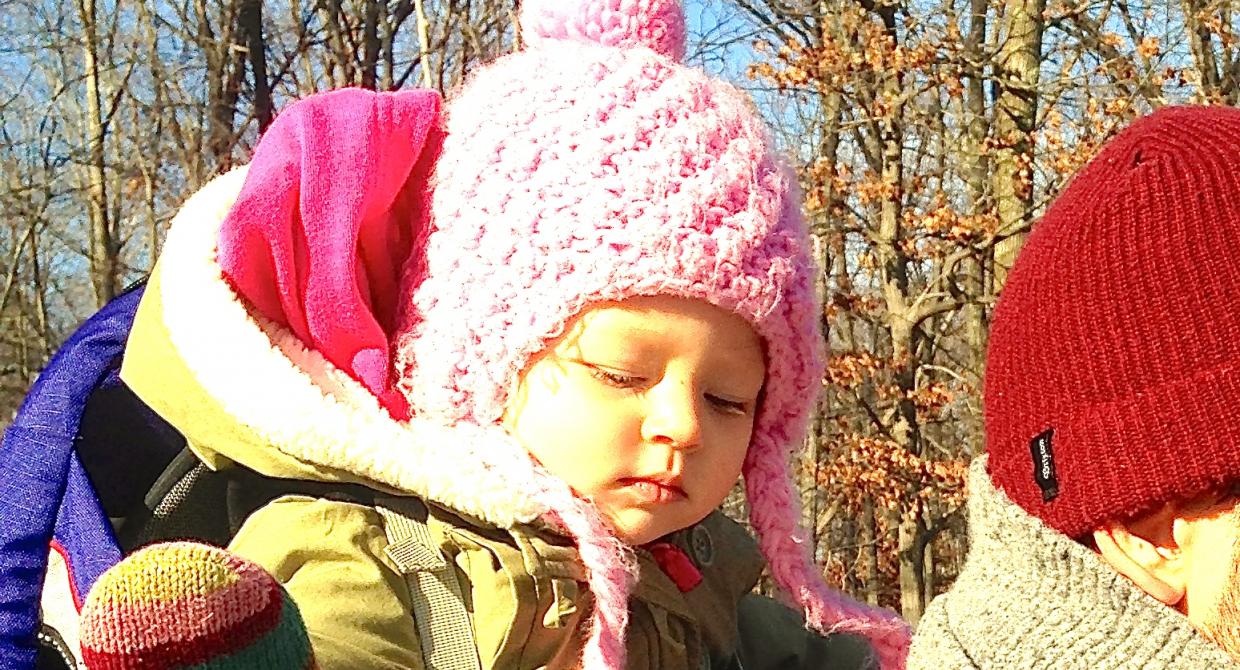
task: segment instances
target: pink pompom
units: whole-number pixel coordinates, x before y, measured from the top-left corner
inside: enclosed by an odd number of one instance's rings
[[[522,3],[521,22],[524,42],[533,48],[548,40],[565,40],[592,43],[621,48],[644,46],[675,60],[683,60],[686,34],[684,13],[679,0],[526,0]]]

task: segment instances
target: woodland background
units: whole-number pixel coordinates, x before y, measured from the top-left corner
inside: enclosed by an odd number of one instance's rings
[[[1099,144],[1136,116],[1163,105],[1192,101],[1236,105],[1240,96],[1240,30],[1234,0],[689,0],[690,61],[751,91],[800,171],[821,264],[831,358],[822,403],[799,474],[816,552],[828,577],[859,598],[895,608],[915,623],[929,599],[952,582],[966,550],[961,506],[965,463],[983,448],[980,389],[989,314],[1022,241],[1047,203]],[[214,175],[247,160],[260,132],[287,101],[345,84],[384,89],[421,86],[450,90],[477,64],[509,51],[519,43],[514,0],[0,0],[0,364],[0,424],[7,421],[48,356],[80,320],[150,268],[171,217],[185,198]]]

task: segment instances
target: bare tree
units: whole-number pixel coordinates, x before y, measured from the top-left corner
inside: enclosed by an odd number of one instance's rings
[[[83,123],[85,142],[89,148],[89,159],[85,167],[88,195],[88,214],[90,222],[89,255],[91,279],[98,304],[103,305],[116,295],[119,287],[118,250],[109,209],[105,170],[105,142],[108,132],[101,101],[99,62],[99,41],[95,0],[78,0],[77,8],[82,30],[81,44],[83,49],[86,90],[86,113]]]
[[[1240,46],[1237,42],[1235,22],[1235,9],[1231,0],[1182,0],[1184,23],[1199,84],[1199,95],[1204,101],[1233,105],[1240,101]]]
[[[805,494],[823,567],[861,597],[897,608],[915,622],[927,601],[953,579],[966,551],[961,512],[964,466],[984,445],[980,393],[989,314],[1024,238],[1054,195],[1099,145],[1137,114],[1177,100],[1231,101],[1227,74],[1235,65],[1235,21],[1228,0],[1137,5],[1129,0],[1082,3],[1065,0],[855,0],[826,3],[807,0],[729,0],[739,31],[704,26],[705,38],[723,34],[721,42],[701,48],[721,70],[741,58],[752,59],[749,87],[769,114],[801,170],[807,214],[821,243],[830,355],[821,414],[815,421]]]
[[[998,50],[994,62],[994,80],[998,88],[995,104],[993,164],[994,195],[1001,239],[997,241],[994,252],[996,283],[1000,287],[1013,263],[1030,225],[1034,191],[1032,170],[1034,132],[1038,122],[1039,85],[1043,43],[1043,17],[1046,7],[1045,0],[1010,0],[1004,3]]]

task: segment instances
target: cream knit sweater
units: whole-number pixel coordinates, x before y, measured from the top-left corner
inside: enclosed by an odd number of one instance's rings
[[[908,664],[908,670],[950,670],[975,668],[981,670],[1187,670],[1240,669],[1224,652],[1199,634],[1182,615],[1147,595],[1104,563],[1092,550],[1040,523],[995,488],[986,472],[984,456],[976,460],[970,470],[968,503],[970,550],[960,576],[949,591],[931,603],[916,632]]]

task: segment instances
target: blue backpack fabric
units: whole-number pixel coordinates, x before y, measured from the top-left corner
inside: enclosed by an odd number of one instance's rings
[[[273,479],[240,467],[221,472],[210,471],[187,447],[183,437],[130,391],[119,376],[127,338],[145,288],[141,283],[123,292],[80,326],[60,348],[32,386],[0,446],[0,670],[29,670],[73,665],[59,633],[40,622],[40,605],[51,551],[57,551],[66,561],[74,605],[79,608],[98,577],[127,553],[148,543],[174,539],[191,539],[224,547],[252,512],[281,495],[296,494],[369,503],[377,493],[363,486]]]
[[[143,289],[140,285],[117,297],[83,324],[56,353],[31,388],[0,446],[0,668],[33,668],[36,658],[39,602],[51,547],[63,554],[70,571],[72,589],[78,604],[102,572],[120,560],[122,554],[108,519],[76,449],[88,401],[98,389],[119,384],[118,373],[125,343]]]

